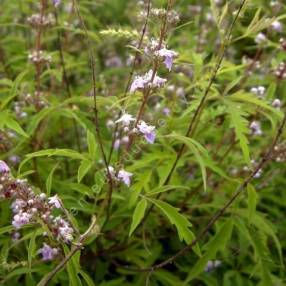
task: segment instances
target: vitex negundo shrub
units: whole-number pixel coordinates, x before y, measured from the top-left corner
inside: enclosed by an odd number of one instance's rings
[[[0,285],[243,285],[284,285],[286,277],[284,269],[286,185],[285,173],[286,147],[285,135],[286,53],[285,24],[286,8],[284,1],[235,1],[217,0],[205,1],[147,0],[143,1],[107,0],[93,1],[66,0],[14,1],[2,0],[0,14],[0,207],[1,211],[0,240],[1,251]]]

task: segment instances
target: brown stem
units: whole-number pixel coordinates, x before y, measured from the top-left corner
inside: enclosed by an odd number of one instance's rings
[[[92,221],[89,227],[86,232],[82,235],[80,237],[77,243],[73,246],[71,250],[65,258],[50,272],[45,276],[42,279],[37,285],[38,286],[46,286],[59,271],[64,268],[68,261],[72,258],[75,253],[81,249],[82,249],[84,243],[91,233],[96,225],[96,219],[92,217]]]
[[[137,115],[136,118],[134,126],[136,128],[143,115],[145,106],[150,95],[152,91],[152,85],[154,81],[159,65],[159,60],[156,58],[153,65],[152,73],[150,81],[150,87],[144,89],[143,93],[142,102]],[[172,4],[172,0],[169,0],[167,5],[165,17],[164,17],[162,26],[160,30],[160,35],[157,50],[160,50],[161,48],[167,32],[167,28],[168,12],[171,8]],[[129,140],[126,148],[126,152],[129,152],[133,143],[134,138],[134,134],[130,134],[132,135],[129,135]]]
[[[91,67],[92,73],[93,93],[94,105],[93,109],[94,113],[94,123],[97,137],[101,153],[102,158],[104,163],[107,175],[108,183],[109,187],[107,195],[104,201],[102,211],[105,207],[106,211],[106,218],[105,223],[109,220],[110,214],[110,208],[112,196],[113,188],[113,182],[111,174],[109,170],[109,166],[108,161],[106,155],[104,151],[103,144],[99,127],[99,120],[97,104],[97,91],[96,84],[95,65],[95,61],[92,47],[88,33],[88,31],[85,25],[85,23],[81,15],[77,2],[77,0],[73,0],[74,6],[81,24],[86,37]]]
[[[46,0],[41,0],[40,7],[41,5],[40,14],[40,23],[37,27],[36,37],[35,42],[35,52],[39,55],[41,49],[42,43],[41,44],[43,29],[43,21],[45,14],[46,4]],[[41,79],[40,81],[41,73],[41,69],[42,65],[41,61],[37,61],[35,64],[36,73],[35,77],[36,85],[36,91],[34,95],[35,106],[37,111],[41,110],[40,109],[40,105],[39,104],[40,100],[41,84]]]
[[[193,241],[188,245],[166,260],[160,263],[148,268],[133,268],[125,267],[129,269],[128,270],[141,272],[152,271],[163,267],[171,263],[179,257],[183,255],[188,251],[192,249],[198,242],[205,238],[206,235],[213,226],[225,213],[228,209],[233,203],[244,191],[247,186],[253,179],[258,172],[262,168],[271,160],[271,156],[278,141],[281,136],[286,123],[286,113],[285,113],[276,135],[266,154],[264,155],[262,160],[248,178],[244,180],[244,182],[240,185],[236,191],[226,204],[213,216],[209,222]]]
[[[130,70],[128,81],[126,85],[124,93],[123,98],[125,98],[127,94],[134,74],[137,61],[140,54],[140,52],[139,52],[142,46],[144,38],[146,32],[149,19],[151,4],[151,0],[149,0],[147,6],[147,12],[146,19],[143,26],[140,39],[138,44],[137,47],[134,59],[133,60],[131,71]],[[114,145],[116,138],[116,133],[118,132],[119,124],[117,123],[115,127],[115,129],[113,133],[112,145],[111,146],[108,158],[108,162],[109,164],[114,150]],[[120,111],[117,117],[118,118],[122,115],[122,111]],[[125,100],[123,103],[124,104]]]
[[[62,35],[59,29],[57,35],[59,53],[60,57],[60,60],[63,72],[63,76],[62,81],[64,82],[69,99],[70,98],[72,97],[70,85],[67,74],[64,56],[63,52],[62,41],[61,42]],[[75,136],[78,149],[81,153],[80,135],[79,132],[75,119],[72,119]],[[56,9],[54,13],[56,22],[57,27],[59,25],[58,20],[58,15]]]
[[[221,52],[210,80],[202,98],[191,120],[187,131],[185,137],[191,137],[194,133],[197,127],[203,107],[212,86],[216,78],[217,74],[222,62],[225,55],[226,49],[228,47],[233,29],[243,7],[246,1],[247,0],[243,0],[241,3],[237,13],[233,21],[230,26],[229,31],[224,42],[222,43]],[[169,173],[164,183],[164,186],[168,184],[184,151],[186,145],[182,144],[180,147],[175,160]],[[140,223],[137,227],[137,229],[143,224],[155,206],[153,204],[147,211]],[[161,196],[158,194],[157,199]]]

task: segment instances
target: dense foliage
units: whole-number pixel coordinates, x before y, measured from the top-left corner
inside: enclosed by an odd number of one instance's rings
[[[286,281],[285,269],[286,145],[285,123],[286,65],[286,1],[244,0],[128,0],[1,0],[0,25],[0,285],[113,285],[242,285],[284,285]]]

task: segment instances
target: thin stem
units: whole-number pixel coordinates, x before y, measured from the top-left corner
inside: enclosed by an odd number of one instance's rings
[[[38,286],[46,286],[59,271],[64,268],[68,261],[72,258],[75,253],[81,249],[82,249],[83,245],[95,227],[96,225],[96,220],[94,216],[92,219],[92,221],[89,227],[85,233],[81,235],[77,243],[73,246],[71,250],[65,258],[50,272],[45,276],[42,279],[37,285]]]
[[[233,21],[230,26],[229,31],[225,40],[222,45],[221,52],[207,87],[201,100],[191,120],[187,131],[185,137],[191,137],[194,133],[198,125],[199,120],[206,100],[212,86],[216,78],[219,69],[223,60],[225,53],[230,41],[232,32],[236,22],[239,16],[242,9],[246,2],[246,0],[243,0],[240,5],[239,9]],[[176,158],[166,179],[163,185],[167,185],[171,179],[172,176],[180,159],[183,154],[186,145],[183,143],[180,147],[177,153]],[[137,225],[137,229],[144,223],[154,207],[153,204],[147,211],[145,215],[138,226]],[[157,199],[161,196],[158,194]]]
[[[129,270],[141,272],[152,271],[159,269],[171,263],[179,257],[183,255],[188,251],[192,249],[198,242],[205,238],[206,235],[213,226],[225,213],[228,209],[233,203],[244,191],[247,186],[253,179],[258,172],[271,160],[271,156],[278,141],[281,136],[286,123],[286,113],[285,113],[276,135],[269,148],[267,153],[263,157],[263,158],[256,168],[244,182],[238,187],[236,191],[226,204],[213,216],[209,222],[198,235],[190,244],[179,251],[177,253],[166,260],[158,264],[148,268],[142,268],[134,269],[127,267]]]
[[[67,74],[64,56],[63,52],[62,41],[61,42],[62,35],[59,29],[57,35],[59,54],[60,56],[60,60],[63,72],[63,76],[62,81],[64,82],[66,89],[67,94],[70,99],[72,97],[70,85]],[[80,135],[79,132],[75,119],[72,119],[73,123],[73,126],[78,149],[81,153]],[[55,14],[56,25],[59,26],[58,17],[57,11],[55,9],[54,16]]]
[[[109,170],[109,166],[107,158],[104,151],[103,144],[99,127],[99,120],[97,104],[97,92],[96,83],[95,66],[95,62],[94,55],[87,28],[86,27],[84,21],[82,17],[76,0],[73,0],[74,6],[81,24],[86,37],[89,55],[92,72],[93,93],[94,105],[93,109],[94,113],[94,123],[97,137],[100,148],[101,154],[105,167],[107,175],[109,187],[108,192],[103,205],[105,209],[106,207],[106,223],[109,219],[110,213],[110,208],[113,189],[113,182],[111,174]]]
[[[224,58],[226,50],[230,42],[233,29],[242,9],[246,1],[247,0],[243,0],[233,21],[230,26],[229,31],[225,40],[222,44],[220,55],[217,62],[208,85],[200,102],[192,118],[189,126],[185,136],[187,137],[191,137],[195,132],[198,125],[201,114],[204,107],[204,104],[207,98],[213,84],[216,78],[222,62]],[[168,184],[172,176],[174,171],[176,168],[177,164],[180,159],[182,155],[186,145],[182,144],[177,154],[177,156],[173,165],[166,180],[165,184]]]
[[[42,43],[41,44],[43,29],[43,21],[45,14],[46,4],[46,0],[41,0],[40,7],[41,7],[40,12],[40,23],[37,28],[37,30],[35,42],[35,52],[39,58],[40,54]],[[40,99],[39,99],[41,91],[41,72],[42,62],[38,60],[35,64],[36,73],[35,77],[36,85],[36,91],[34,95],[35,105],[37,111],[41,110],[40,109],[40,104],[39,106]]]
[[[123,98],[125,98],[128,92],[135,70],[136,64],[138,60],[140,54],[139,50],[140,52],[143,43],[144,37],[146,32],[150,14],[151,2],[151,0],[149,0],[147,6],[146,20],[145,21],[142,29],[141,36],[136,49],[135,57],[134,57],[131,70],[129,74],[128,81],[126,85],[124,93]],[[110,163],[113,151],[114,151],[114,145],[116,138],[116,133],[118,132],[119,124],[117,123],[114,130],[113,135],[112,143],[109,154],[108,159],[108,163]],[[119,118],[122,114],[122,111],[120,111],[117,117]]]
[[[144,110],[148,99],[151,94],[152,90],[152,85],[154,81],[159,65],[159,59],[156,58],[153,65],[152,73],[150,81],[150,87],[144,89],[143,93],[142,102],[137,115],[136,118],[134,126],[136,128],[144,113]],[[162,26],[160,30],[160,35],[157,50],[161,50],[167,31],[167,27],[168,13],[173,3],[172,0],[169,0],[167,5],[165,17],[164,17]],[[127,153],[131,148],[134,139],[134,135],[132,133],[130,136],[129,134],[129,139],[128,144],[126,149]]]

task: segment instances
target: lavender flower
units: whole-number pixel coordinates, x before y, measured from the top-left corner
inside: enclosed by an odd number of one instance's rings
[[[173,59],[178,56],[178,53],[174,51],[164,48],[155,52],[155,55],[160,57],[164,59],[164,63],[166,67],[169,71],[171,71],[173,63]]]
[[[280,23],[277,19],[276,21],[272,22],[271,27],[273,30],[279,33],[280,33],[284,30],[283,29],[281,22]]]
[[[250,90],[250,92],[255,94],[260,98],[264,98],[266,89],[264,86],[259,86],[257,87],[252,87]]]
[[[14,215],[13,219],[12,224],[16,229],[18,229],[24,225],[28,224],[29,223],[31,218],[31,214],[29,214],[26,212],[19,212],[18,214]]]
[[[155,74],[153,80],[152,79],[153,74],[153,70],[149,70],[145,75],[141,76],[136,76],[130,88],[130,92],[134,92],[137,90],[141,90],[146,88],[147,87],[156,88],[161,87],[165,84],[167,80],[160,77]]]
[[[49,198],[48,199],[48,203],[52,206],[56,208],[61,208],[61,204],[57,195],[54,196]]]
[[[255,37],[255,41],[257,44],[261,44],[265,42],[266,42],[267,39],[265,35],[266,34],[260,33]]]
[[[144,137],[148,143],[153,144],[154,142],[156,137],[155,126],[152,126],[147,124],[143,121],[141,121],[138,125],[138,129],[144,136]]]
[[[1,175],[10,173],[10,169],[9,167],[4,161],[0,160],[0,173]]]
[[[56,8],[61,4],[61,0],[52,0],[54,7],[56,7]]]
[[[125,185],[130,186],[131,180],[130,178],[134,175],[133,174],[122,169],[122,170],[119,171],[117,176],[119,180],[121,180]]]
[[[165,116],[170,116],[171,111],[170,110],[169,108],[165,107],[165,109],[164,107],[162,111]]]
[[[273,100],[272,105],[274,108],[279,109],[281,107],[281,103],[280,99],[277,98]]]
[[[58,253],[58,249],[57,248],[53,248],[48,245],[49,244],[44,243],[42,248],[40,250],[39,248],[38,254],[39,252],[42,256],[42,260],[45,261],[49,261],[53,260]]]
[[[116,151],[119,150],[121,144],[121,140],[120,139],[116,139],[114,142],[113,147]]]
[[[46,194],[42,193],[38,195],[34,193],[33,188],[29,185],[25,179],[14,179],[11,175],[1,176],[0,189],[0,198],[12,198],[13,200],[11,207],[13,212],[13,216],[12,225],[17,229],[18,229],[27,224],[37,222],[40,218],[43,223],[47,225],[49,229],[56,239],[61,240],[67,243],[71,242],[73,239],[73,229],[68,222],[61,218],[54,219],[53,214],[52,216],[53,207],[60,208],[62,205],[57,196],[47,198]]]
[[[125,113],[116,121],[114,122],[119,123],[121,123],[125,126],[129,126],[132,121],[136,121],[135,120],[132,115],[128,114],[129,113]]]
[[[213,260],[215,261],[209,260],[211,261],[208,261],[206,266],[205,268],[205,272],[209,272],[220,266],[222,262],[219,260]]]
[[[260,123],[256,121],[254,121],[250,124],[250,128],[251,130],[253,135],[258,135],[258,136],[262,135],[262,132]]]

